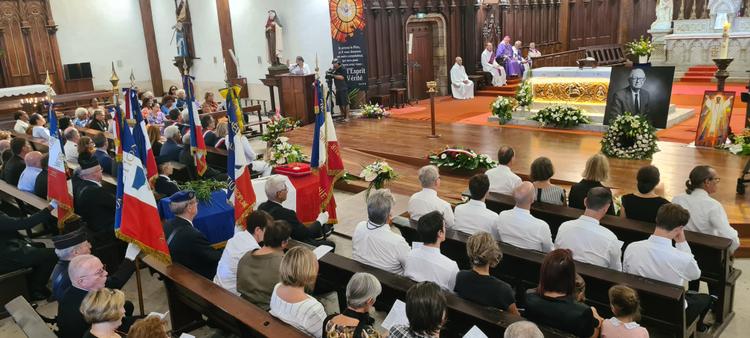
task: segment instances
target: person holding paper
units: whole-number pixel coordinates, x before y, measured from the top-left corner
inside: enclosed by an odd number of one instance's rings
[[[417,229],[421,237],[424,242],[422,246],[414,245],[405,262],[404,275],[409,278],[418,282],[427,281],[434,282],[447,291],[451,291],[455,288],[456,276],[459,270],[456,262],[440,253],[440,245],[445,239],[445,225],[442,214],[438,211],[433,211],[421,217],[418,222]]]
[[[323,328],[323,322],[326,317],[325,309],[319,301],[305,292],[314,288],[318,272],[318,262],[313,252],[304,246],[298,246],[289,250],[284,256],[279,269],[281,282],[275,285],[270,300],[270,314],[305,333],[317,338],[322,338]]]
[[[406,294],[406,316],[408,320],[408,325],[395,325],[389,328],[389,338],[414,338],[439,337],[441,328],[445,325],[447,301],[445,295],[437,284],[430,282],[421,282],[409,288]]]
[[[346,292],[347,308],[340,314],[336,313],[329,316],[325,319],[323,325],[326,338],[379,338],[383,336],[374,327],[374,319],[369,316],[369,311],[374,305],[377,296],[381,293],[382,289],[380,282],[376,277],[368,273],[356,273],[351,278],[347,285]]]
[[[490,275],[490,270],[499,264],[502,254],[499,245],[488,232],[478,232],[470,237],[466,244],[468,256],[472,266],[471,270],[460,271],[456,278],[456,285],[454,290],[460,297],[479,304],[492,307],[515,314],[520,315],[515,303],[515,296],[513,290],[509,284],[495,277]]]

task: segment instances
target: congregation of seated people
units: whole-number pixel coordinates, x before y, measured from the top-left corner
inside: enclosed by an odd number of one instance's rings
[[[555,170],[549,158],[539,157],[530,164],[530,181],[524,181],[511,170],[515,156],[513,148],[504,145],[498,150],[498,167],[468,179],[469,199],[455,208],[440,196],[440,172],[435,166],[426,166],[417,171],[421,190],[410,197],[407,210],[423,242],[411,245],[390,227],[395,200],[388,189],[374,190],[367,199],[367,219],[356,225],[352,239],[352,259],[366,265],[414,280],[405,297],[408,325],[391,326],[388,337],[415,337],[438,336],[447,319],[447,292],[466,300],[527,318],[506,328],[505,337],[542,337],[537,325],[555,328],[580,337],[612,336],[647,337],[646,329],[638,325],[640,304],[638,292],[622,284],[608,290],[613,317],[603,319],[594,307],[586,305],[574,262],[583,262],[680,286],[687,283],[696,292],[701,273],[684,234],[688,230],[732,239],[731,251],[736,250],[740,242],[720,203],[710,196],[718,191],[719,177],[710,166],[695,166],[686,181],[686,192],[670,201],[661,196],[660,173],[656,166],[645,166],[636,172],[637,187],[622,197],[622,209],[616,210],[611,190],[605,186],[609,178],[609,163],[601,153],[587,160],[581,181],[566,189],[551,183]],[[327,313],[314,291],[319,272],[318,258],[305,246],[288,247],[291,239],[314,246],[335,244],[328,238],[333,230],[324,211],[313,224],[303,224],[294,211],[283,206],[289,187],[284,179],[275,175],[266,181],[264,190],[267,200],[249,215],[223,249],[216,249],[192,223],[199,210],[195,192],[182,190],[170,177],[172,161],[188,164],[189,140],[181,129],[183,117],[169,117],[181,105],[179,89],[173,98],[162,99],[167,115],[147,92],[141,95],[151,148],[158,151],[157,193],[170,197],[169,210],[176,216],[163,226],[173,264],[180,264],[305,333],[315,337],[382,337],[369,314],[382,290],[381,282],[369,273],[355,273],[346,284],[346,307],[339,313]],[[75,169],[72,175],[74,206],[87,225],[53,237],[54,249],[20,235],[19,230],[29,229],[40,223],[52,223],[51,206],[26,217],[13,217],[0,210],[0,274],[27,267],[32,269],[28,282],[32,300],[57,299],[59,337],[107,337],[129,330],[132,337],[166,334],[166,322],[155,316],[140,318],[133,315],[133,305],[120,290],[134,273],[133,261],[124,258],[124,243],[117,248],[121,259],[108,268],[93,252],[118,240],[114,234],[115,195],[102,186],[103,175],[116,172],[106,135],[81,136],[77,126],[111,132],[102,108],[76,110],[74,124],[62,130],[66,159]],[[27,139],[0,133],[2,160],[0,179],[24,192],[35,193],[46,184],[45,154],[33,150]],[[511,285],[491,275],[489,270],[503,264],[499,242],[547,254],[541,264],[538,285],[519,298]],[[620,212],[620,216],[656,224],[652,236],[625,246],[613,232],[599,224],[602,217]],[[563,223],[553,238],[548,224],[530,213],[534,203],[564,205],[585,210],[579,218]],[[471,268],[460,271],[458,264],[440,251],[448,229],[471,235],[465,245]],[[697,319],[701,330],[706,330],[703,321],[713,302],[710,295],[691,291],[685,295],[687,322]],[[200,122],[205,127],[204,138],[218,148],[227,143],[227,121],[204,115]],[[497,193],[512,196],[516,206],[499,214],[487,208],[487,196]],[[14,132],[43,125],[44,118],[18,114]],[[207,94],[203,109],[215,111],[220,106]],[[255,162],[253,170],[268,174],[271,168]],[[248,141],[248,158],[258,161]],[[524,299],[524,309],[516,305],[517,299]]]

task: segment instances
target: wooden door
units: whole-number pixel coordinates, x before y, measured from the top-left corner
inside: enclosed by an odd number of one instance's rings
[[[427,23],[419,23],[417,24],[409,24],[407,31],[407,70],[409,81],[409,92],[412,99],[423,99],[428,97],[426,82],[435,80],[433,64],[433,45],[432,26]],[[408,46],[410,40],[411,42],[411,53],[409,53]]]

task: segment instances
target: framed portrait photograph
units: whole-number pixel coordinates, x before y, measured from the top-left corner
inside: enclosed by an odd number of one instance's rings
[[[612,119],[626,112],[636,115],[643,115],[647,117],[655,128],[666,128],[668,117],[675,67],[613,67],[611,73],[604,119],[604,124],[608,126]]]

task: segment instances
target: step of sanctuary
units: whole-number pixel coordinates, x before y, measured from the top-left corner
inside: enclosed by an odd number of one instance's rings
[[[507,85],[499,87],[491,86],[485,86],[476,91],[476,96],[488,96],[493,97],[502,96],[511,97],[515,96],[518,87],[520,86],[521,80],[517,78],[512,78],[507,80]]]

